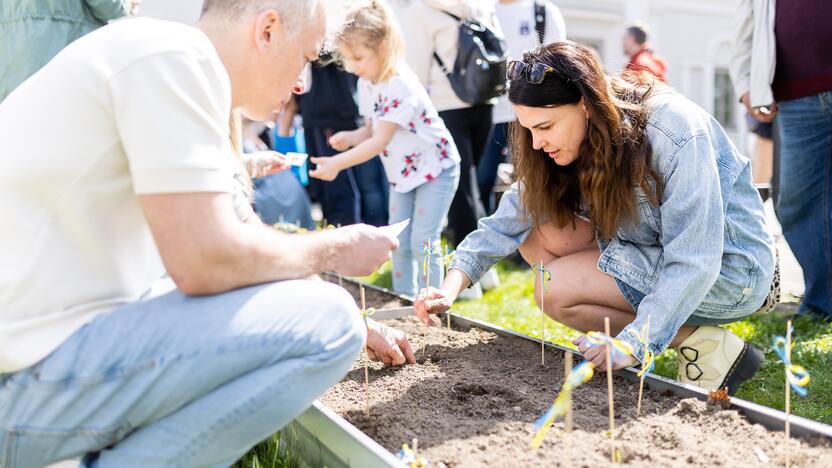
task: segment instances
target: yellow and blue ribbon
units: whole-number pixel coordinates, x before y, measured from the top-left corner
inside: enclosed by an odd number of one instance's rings
[[[592,346],[603,345],[609,345],[613,361],[617,360],[620,357],[625,357],[628,355],[634,355],[634,352],[630,344],[611,337],[601,332],[591,331],[586,333],[587,340]]]
[[[806,388],[810,381],[810,375],[806,369],[802,366],[792,363],[790,357],[787,356],[786,347],[786,339],[782,336],[776,336],[773,340],[773,348],[782,363],[784,364],[788,381],[792,389],[800,396],[806,396],[808,389]]]
[[[640,331],[635,333],[637,340],[643,345],[643,357],[641,361],[641,369],[637,374],[638,377],[642,377],[653,370],[655,364],[654,355],[650,350],[648,341],[647,341],[649,334],[650,321],[649,316],[646,322]]]
[[[371,307],[365,310],[361,310],[360,313],[363,318],[365,325],[365,327],[368,327],[368,317],[372,315],[376,312],[376,309]]]
[[[548,283],[552,278],[551,271],[546,268],[542,263],[534,265],[533,270],[540,272],[540,281],[542,288],[542,292],[544,295],[548,288]]]
[[[430,242],[422,242],[424,256],[423,263],[423,275],[427,275],[428,270],[429,266],[430,257],[437,254],[432,247]]]
[[[415,452],[405,443],[402,447],[397,454],[397,458],[398,458],[410,468],[428,468],[429,462],[426,458],[422,457],[417,457]]]
[[[534,428],[535,434],[531,443],[531,448],[539,448],[549,428],[553,423],[557,417],[564,417],[569,408],[569,402],[571,398],[571,391],[577,387],[591,379],[593,372],[593,367],[589,361],[585,361],[573,369],[567,378],[560,392],[554,402],[544,414],[534,422]]]

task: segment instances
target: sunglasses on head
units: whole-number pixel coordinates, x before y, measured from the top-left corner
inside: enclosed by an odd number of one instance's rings
[[[555,72],[554,68],[548,65],[539,62],[535,62],[530,64],[519,60],[515,60],[508,63],[506,76],[510,81],[515,81],[525,77],[526,81],[532,84],[541,84],[549,72]]]

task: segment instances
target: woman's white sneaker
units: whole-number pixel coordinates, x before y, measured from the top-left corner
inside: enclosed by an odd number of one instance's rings
[[[678,365],[677,379],[681,382],[708,390],[727,388],[729,394],[733,395],[739,387],[741,383],[751,378],[762,365],[763,355],[759,350],[745,342],[729,331],[715,326],[700,326],[676,349],[678,354]]]

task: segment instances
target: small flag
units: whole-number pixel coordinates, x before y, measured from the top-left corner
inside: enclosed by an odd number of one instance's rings
[[[539,448],[549,428],[557,417],[563,417],[568,409],[572,390],[589,380],[593,374],[593,367],[589,361],[585,361],[573,369],[573,370],[567,378],[560,392],[554,402],[541,417],[536,420],[533,427],[534,427],[535,434],[531,443],[531,448]]]
[[[799,396],[806,396],[808,389],[806,388],[810,381],[810,375],[806,369],[802,366],[792,363],[786,352],[786,339],[782,336],[776,336],[773,340],[773,349],[785,367],[788,380],[791,387]]]

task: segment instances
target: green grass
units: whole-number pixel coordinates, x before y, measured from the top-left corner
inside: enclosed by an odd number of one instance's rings
[[[773,336],[785,334],[786,321],[792,317],[794,326],[793,362],[803,365],[811,374],[808,396],[802,398],[792,394],[791,413],[832,425],[832,324],[805,317],[793,317],[788,313],[795,307],[781,304],[777,311],[764,317],[755,317],[725,326],[743,339],[752,343],[765,352],[765,361],[762,369],[739,389],[737,397],[780,410],[784,408],[784,371],[771,347]],[[485,293],[482,299],[475,301],[459,300],[452,309],[456,314],[485,321],[536,338],[540,338],[540,312],[533,300],[533,275],[530,270],[517,267],[508,262],[501,262],[496,267],[502,286]],[[270,439],[245,457],[252,460],[256,457],[258,461],[236,465],[241,468],[280,468],[296,466],[282,460],[269,464],[267,460],[274,460],[276,442]],[[545,322],[546,339],[557,344],[574,348],[571,342],[579,333],[547,318]],[[669,349],[657,358],[655,373],[670,378],[676,378],[676,354]],[[392,288],[390,267],[389,263],[376,273],[360,279],[381,287]],[[252,455],[256,451],[265,455]]]
[[[233,468],[299,468],[301,465],[300,460],[292,452],[290,447],[280,445],[281,433],[276,433],[270,438],[256,446],[235,464]]]

